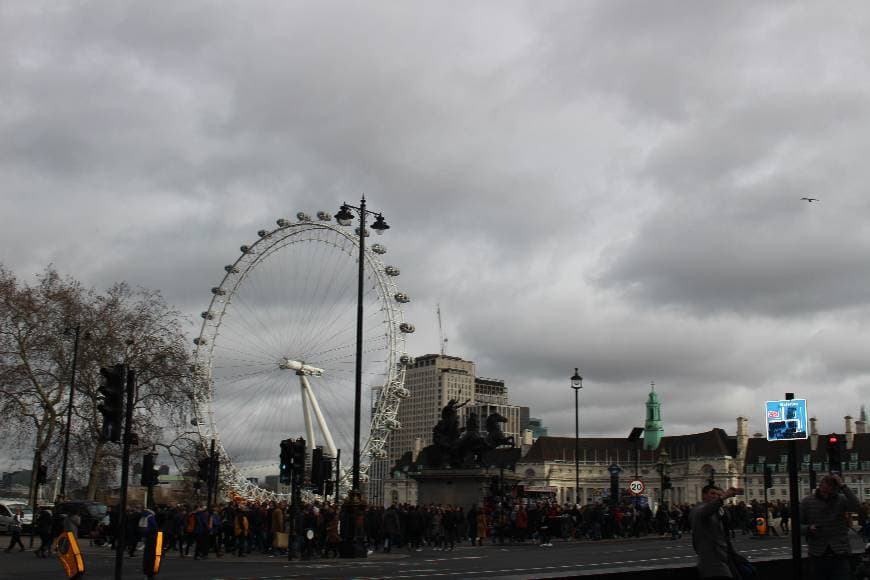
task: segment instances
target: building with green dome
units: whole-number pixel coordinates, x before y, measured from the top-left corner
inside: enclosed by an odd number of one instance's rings
[[[658,449],[663,436],[663,426],[661,416],[661,404],[658,395],[655,391],[655,385],[652,381],[650,392],[646,404],[646,416],[643,436],[644,440],[643,446],[644,450],[651,451]]]

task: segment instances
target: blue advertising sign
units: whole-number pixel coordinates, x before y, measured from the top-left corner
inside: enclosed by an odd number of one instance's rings
[[[793,399],[789,400],[766,401],[765,413],[767,428],[767,441],[774,441],[808,439],[806,399]]]

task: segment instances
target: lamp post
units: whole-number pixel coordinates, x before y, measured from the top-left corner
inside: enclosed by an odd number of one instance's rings
[[[346,503],[347,525],[343,526],[342,557],[366,557],[366,552],[357,526],[357,516],[363,505],[360,487],[360,443],[362,380],[363,299],[365,254],[366,220],[368,213],[376,217],[371,227],[380,235],[384,233],[389,227],[381,214],[366,209],[366,201],[363,195],[359,207],[343,203],[335,217],[337,222],[343,226],[350,226],[354,217],[352,210],[355,210],[359,218],[359,243],[356,344],[354,414],[354,436],[352,466],[352,482]]]
[[[67,470],[71,425],[74,398],[76,371],[81,325],[77,323],[74,328],[68,328],[64,331],[64,335],[69,336],[72,332],[74,335],[74,343],[72,365],[70,384],[70,390],[64,439],[64,445],[62,458],[61,481],[58,499],[66,499],[66,490]]]
[[[668,459],[669,456],[666,450],[662,450],[659,456],[659,460],[656,465],[656,467],[660,474],[661,480],[661,492],[662,496],[661,498],[662,506],[667,510],[667,505],[665,500],[666,492],[665,486],[667,481],[669,484],[669,470],[671,465]]]
[[[575,394],[575,477],[574,500],[575,505],[579,505],[579,390],[582,389],[582,376],[579,375],[579,369],[575,367],[575,372],[571,379],[571,386]]]

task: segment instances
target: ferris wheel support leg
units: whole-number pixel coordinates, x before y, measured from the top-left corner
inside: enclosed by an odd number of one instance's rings
[[[303,390],[307,390],[310,403],[314,411],[318,425],[324,439],[325,450],[324,455],[331,458],[336,458],[336,448],[330,431],[327,425],[313,391],[306,377],[302,374],[301,379],[303,386]]]
[[[305,375],[300,374],[300,387],[306,434],[306,454],[310,454],[315,447],[316,443],[311,416],[310,405],[311,390]]]

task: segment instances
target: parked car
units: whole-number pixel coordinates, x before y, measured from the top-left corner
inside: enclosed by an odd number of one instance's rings
[[[94,501],[68,501],[57,504],[54,509],[55,516],[58,517],[65,515],[78,515],[81,520],[78,531],[79,537],[86,537],[90,535],[92,531],[97,529],[98,525],[102,522],[107,519],[107,506],[102,503]]]

